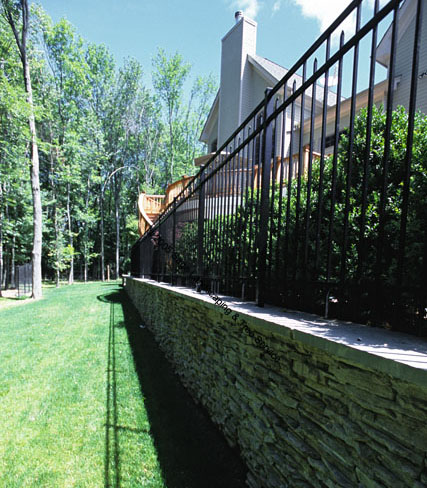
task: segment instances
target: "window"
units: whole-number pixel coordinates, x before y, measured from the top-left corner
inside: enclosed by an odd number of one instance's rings
[[[328,147],[334,146],[335,142],[335,134],[331,134],[325,138],[325,148],[330,148]]]
[[[331,147],[335,145],[335,134],[330,134],[332,135],[326,136],[325,141],[325,148],[327,148]],[[339,139],[345,132],[345,130],[343,130],[339,132]]]

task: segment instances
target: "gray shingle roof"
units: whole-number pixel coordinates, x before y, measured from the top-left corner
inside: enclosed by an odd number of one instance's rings
[[[289,70],[273,62],[266,58],[257,55],[253,55],[248,57],[251,58],[255,61],[278,81],[282,79]]]
[[[289,71],[289,70],[266,58],[256,55],[248,55],[249,62],[265,75],[269,76],[273,81],[276,80],[276,83],[282,79]],[[302,77],[298,74],[293,74],[288,81],[288,87],[291,88],[295,80],[297,89],[302,83]],[[328,94],[328,107],[336,104],[336,93],[329,89]],[[316,91],[316,99],[319,103],[323,101],[323,88],[318,84]],[[311,97],[312,90],[310,86],[305,93]]]

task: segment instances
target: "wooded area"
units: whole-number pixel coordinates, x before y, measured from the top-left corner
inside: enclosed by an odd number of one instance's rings
[[[2,289],[15,285],[15,265],[33,261],[37,269],[37,252],[41,259],[42,278],[59,281],[66,278],[70,284],[76,279],[105,279],[107,264],[111,267],[115,278],[128,269],[130,248],[138,236],[137,201],[139,192],[162,194],[168,184],[184,175],[195,174],[193,158],[203,153],[203,147],[198,139],[217,87],[214,78],[191,78],[190,66],[179,53],[170,55],[160,48],[152,62],[152,89],[148,88],[149,70],[134,59],[125,59],[119,66],[106,46],[93,44],[84,40],[69,22],[63,19],[56,23],[39,7],[28,10],[28,1],[1,0],[0,38],[0,284]],[[34,296],[40,296],[41,290],[33,290]]]

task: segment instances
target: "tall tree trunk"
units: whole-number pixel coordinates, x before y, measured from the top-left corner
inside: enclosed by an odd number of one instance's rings
[[[87,221],[83,221],[83,237],[84,243],[83,241],[84,257],[84,267],[83,271],[84,275],[84,282],[87,282],[88,278],[88,268],[90,256],[89,236],[89,232],[88,225]],[[85,202],[85,212],[87,216],[89,209],[90,187],[90,176],[88,176],[87,181],[87,188]]]
[[[85,257],[84,268],[84,282],[87,282],[88,280],[88,263],[86,258]]]
[[[12,239],[11,256],[10,278],[11,288],[15,288],[16,287],[15,280],[15,254],[16,240],[16,236],[14,232]]]
[[[60,262],[61,258],[60,247],[60,239],[58,222],[57,209],[56,195],[55,172],[55,158],[53,148],[53,138],[52,127],[49,123],[50,147],[50,179],[52,195],[52,199],[53,203],[52,208],[55,239],[55,258],[56,262],[55,269],[55,282],[57,289],[60,284]],[[58,147],[56,147],[56,156],[57,160],[59,159],[58,152]]]
[[[57,214],[56,206],[56,202],[54,205],[54,211],[53,218],[54,222],[55,242],[55,256],[56,260],[55,275],[55,280],[57,289],[60,285],[60,258],[61,260],[60,251],[59,234]]]
[[[5,290],[9,289],[9,272],[8,272],[10,264],[10,253],[7,252],[7,247],[6,249],[5,256],[3,266],[3,289]]]
[[[105,279],[105,266],[104,245],[104,190],[103,187],[101,191],[100,202],[100,215],[101,237],[101,279],[104,283]]]
[[[2,203],[3,197],[3,193],[1,183],[0,185],[0,298],[2,295],[2,282],[3,260],[3,210]]]
[[[174,179],[173,172],[174,174],[174,154],[173,135],[173,129],[172,122],[171,120],[169,124],[170,126],[170,152],[169,156],[170,162],[170,177],[168,183],[169,184],[173,183]]]
[[[9,239],[6,239],[6,242],[3,242],[3,284],[2,286],[4,290],[10,289],[9,283],[10,285],[9,277],[10,255],[10,244]],[[4,209],[4,222],[10,222],[9,207],[6,202]]]
[[[22,21],[21,36],[18,32],[14,15],[14,6],[6,0],[2,0],[3,5],[7,20],[12,29],[20,55],[22,64],[25,89],[27,96],[27,101],[29,108],[29,116],[28,120],[31,137],[31,165],[30,170],[33,204],[33,237],[32,260],[32,298],[36,299],[42,297],[42,276],[41,263],[42,241],[42,211],[39,176],[39,160],[32,91],[29,61],[27,55],[27,39],[29,24],[29,11],[28,0],[20,0],[19,5],[22,12]]]
[[[67,183],[67,215],[68,231],[70,250],[71,253],[70,264],[68,283],[69,285],[73,284],[74,280],[74,257],[73,248],[74,250],[73,241],[72,224],[71,219],[70,196],[70,183]]]
[[[115,278],[118,279],[120,272],[119,266],[120,268],[120,224],[119,201],[119,195],[120,191],[119,186],[115,178],[115,210],[116,232],[116,253],[115,260],[116,261]]]
[[[27,99],[30,109],[29,124],[31,136],[31,182],[33,201],[33,238],[32,261],[32,298],[36,299],[42,297],[42,270],[41,265],[42,243],[42,210],[39,175],[39,160],[37,139],[33,103],[31,82],[29,64],[25,55],[24,68],[24,74],[26,90],[28,96]]]
[[[55,202],[53,208],[53,218],[55,237],[55,257],[56,261],[55,272],[55,279],[56,287],[58,288],[60,284],[60,258],[61,260],[60,251],[59,233],[57,213],[56,201]],[[52,197],[56,200],[56,195],[54,192]]]

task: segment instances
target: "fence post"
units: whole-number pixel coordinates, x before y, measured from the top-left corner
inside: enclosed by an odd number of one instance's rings
[[[198,225],[197,260],[197,270],[199,284],[202,280],[203,274],[203,250],[204,221],[205,197],[205,184],[203,183],[200,187],[199,191],[198,214]],[[200,182],[203,181],[204,173],[204,169],[202,169],[200,173]]]
[[[267,245],[269,214],[269,198],[271,170],[272,140],[272,124],[267,124],[267,119],[273,110],[273,106],[272,99],[268,99],[272,88],[265,89],[265,98],[263,120],[262,149],[261,158],[262,171],[261,194],[259,227],[257,239],[258,255],[258,269],[257,292],[257,305],[264,308],[265,298],[266,276]]]
[[[133,249],[133,257],[134,261],[133,268],[133,276],[138,277],[138,278],[142,277],[143,267],[142,258],[141,253],[142,245],[139,240],[138,240]]]
[[[161,280],[162,265],[161,254],[162,250],[160,245],[162,234],[161,221],[159,217],[158,223],[159,221],[158,228],[158,236],[157,245],[156,262],[155,277],[156,281],[160,282]]]
[[[150,275],[151,271],[151,264],[148,267],[147,261],[146,250],[148,246],[146,245],[144,240],[140,239],[140,244],[138,250],[139,256],[138,260],[139,264],[139,273],[138,277],[141,278],[146,278],[146,275]],[[150,231],[150,242],[152,237],[152,233]],[[151,263],[151,259],[150,258],[150,263]]]
[[[176,198],[178,197],[174,197],[173,203],[172,222],[172,255],[172,269],[171,284],[172,286],[176,283],[174,283],[176,272],[176,252],[175,248],[176,242]]]

